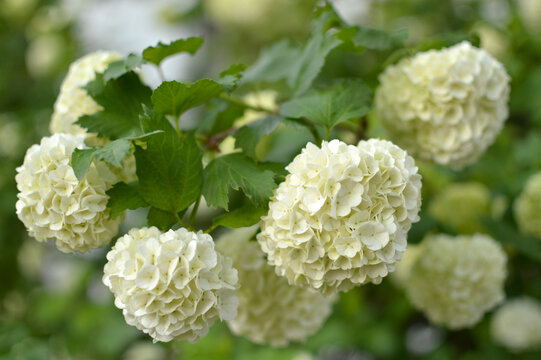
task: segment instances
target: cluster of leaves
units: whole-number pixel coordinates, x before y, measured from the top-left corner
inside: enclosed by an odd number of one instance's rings
[[[328,4],[319,9],[311,35],[305,45],[295,46],[286,41],[281,41],[262,52],[260,58],[250,68],[238,63],[223,71],[218,80],[204,79],[193,82],[164,81],[153,91],[142,83],[135,70],[144,63],[159,66],[164,59],[178,53],[195,54],[203,42],[202,38],[194,37],[146,48],[141,55],[132,54],[112,64],[85,87],[89,94],[103,109],[95,114],[81,117],[76,123],[93,133],[111,141],[106,146],[74,151],[72,162],[76,176],[82,178],[93,161],[104,161],[114,166],[120,167],[124,159],[133,153],[135,157],[138,181],[130,184],[119,183],[108,192],[112,218],[118,216],[127,209],[149,207],[148,224],[167,230],[177,223],[191,228],[202,195],[208,205],[224,209],[227,213],[214,219],[211,229],[217,226],[242,227],[255,224],[266,211],[268,201],[284,173],[284,164],[262,161],[257,157],[256,148],[261,139],[284,124],[308,128],[314,137],[313,141],[319,144],[323,138],[328,139],[333,128],[344,122],[356,127],[370,110],[372,91],[359,79],[348,79],[320,84],[316,90],[313,85],[321,71],[330,52],[338,48],[357,53],[369,49],[389,49],[401,43],[408,34],[403,31],[389,33],[381,31],[345,25]],[[261,81],[268,84],[284,83],[288,86],[281,96],[282,103],[277,111],[249,106],[236,93],[246,91]],[[188,111],[204,105],[206,114],[193,128],[187,129],[181,125],[183,115]],[[216,156],[219,143],[228,135],[234,136],[240,152]],[[255,122],[239,127],[234,122],[247,110],[257,110],[265,114]],[[233,204],[231,198],[234,191],[242,191],[245,200]],[[185,222],[187,209],[193,205],[193,209]]]

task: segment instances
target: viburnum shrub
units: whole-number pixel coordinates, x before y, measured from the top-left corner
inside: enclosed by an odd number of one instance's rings
[[[234,64],[218,76],[190,82],[164,81],[153,90],[139,76],[143,64],[159,67],[164,59],[179,53],[196,54],[204,39],[193,37],[149,47],[140,54],[92,53],[73,63],[61,89],[50,125],[53,134],[30,148],[15,177],[19,191],[16,213],[37,241],[52,239],[62,252],[84,252],[111,244],[102,280],[115,296],[115,305],[122,310],[127,323],[147,333],[155,341],[185,340],[194,342],[205,336],[216,320],[228,321],[231,331],[255,342],[281,346],[305,339],[324,324],[339,293],[367,283],[379,284],[399,263],[405,252],[410,259],[399,267],[397,282],[406,290],[411,301],[435,323],[455,329],[474,325],[489,310],[504,298],[503,285],[506,275],[506,253],[489,235],[456,236],[438,235],[406,253],[408,231],[420,217],[422,182],[415,156],[456,169],[475,162],[499,133],[507,116],[509,78],[503,66],[486,52],[466,42],[444,49],[433,49],[400,59],[393,53],[378,85],[372,113],[373,90],[359,78],[340,79],[324,72],[330,52],[390,51],[399,48],[407,36],[405,31],[387,32],[344,24],[329,4],[317,9],[312,31],[304,45],[281,41],[264,50],[252,66]],[[286,128],[299,130],[310,136],[285,163],[266,156],[276,149],[272,138]],[[132,229],[115,241],[125,211],[148,208],[146,227]],[[195,221],[201,204],[222,210],[207,228],[196,228]],[[366,137],[368,120],[387,128],[390,140]],[[456,214],[446,209],[455,200],[443,200],[432,206],[437,221]],[[490,193],[482,188],[480,204],[472,216],[489,213]],[[516,206],[520,224],[531,217],[523,199]],[[466,232],[485,229],[472,218]],[[212,238],[225,232],[216,247]],[[535,233],[535,226],[524,226],[527,232]],[[458,231],[462,222],[452,222]]]

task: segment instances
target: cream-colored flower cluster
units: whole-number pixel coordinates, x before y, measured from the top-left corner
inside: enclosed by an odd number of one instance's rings
[[[50,125],[50,131],[53,133],[67,133],[75,135],[82,135],[86,136],[86,130],[75,124],[78,118],[84,115],[91,115],[101,110],[101,107],[88,95],[87,91],[82,88],[89,82],[95,79],[95,73],[103,72],[111,62],[120,59],[120,55],[110,52],[104,52],[100,51],[89,54],[81,58],[70,65],[70,69],[61,86],[60,93],[55,103],[54,110]]]
[[[434,196],[430,203],[429,212],[433,217],[442,223],[451,226],[457,233],[464,234],[471,234],[484,231],[484,227],[480,221],[481,217],[487,217],[491,216],[491,195],[489,189],[481,183],[467,182],[469,183],[452,183]]]
[[[388,141],[372,139],[354,146],[335,140],[323,143],[321,148],[309,143],[287,168],[289,174],[276,190],[270,202],[268,215],[262,217],[261,224],[262,231],[257,237],[271,265],[275,265],[278,274],[287,278],[290,284],[314,288],[325,294],[347,290],[355,285],[369,282],[378,283],[394,268],[395,262],[401,258],[407,244],[406,233],[417,219],[421,203],[421,179],[413,159],[407,153]]]
[[[476,324],[485,313],[504,299],[504,291],[503,287],[506,276],[506,255],[499,244],[487,235],[477,234],[470,236],[461,236],[453,237],[442,234],[427,237],[423,242],[423,250],[412,268],[406,284],[406,293],[415,307],[424,312],[431,322],[453,329],[467,328]]]
[[[310,17],[317,0],[259,0],[255,1],[237,0],[204,0],[203,2],[206,13],[212,21],[219,26],[228,30],[235,30],[238,32],[242,32],[244,36],[259,41],[267,41],[284,36],[293,36],[301,34],[306,31],[310,22]],[[275,26],[278,21],[281,26]]]
[[[521,194],[516,200],[514,206],[514,212],[515,218],[521,232],[525,234],[541,237],[541,172],[531,177],[528,181],[525,188]]]
[[[511,300],[507,302],[497,310],[492,319],[491,328],[491,332],[494,339],[514,352],[519,352],[531,349],[541,348],[541,303],[534,299],[525,297]]]
[[[276,347],[288,345],[290,342],[303,341],[318,330],[330,314],[336,296],[325,296],[313,290],[289,285],[287,280],[283,277],[276,275],[274,268],[266,263],[263,252],[257,242],[250,241],[258,228],[234,229],[220,238],[217,243],[217,249],[226,255],[232,257],[234,266],[238,269],[240,286],[239,293],[239,305],[238,316],[227,323],[234,334],[245,336],[254,342],[262,344],[269,344]]]
[[[117,233],[121,219],[109,220],[109,211],[106,207],[108,200],[106,192],[118,179],[104,163],[91,164],[87,173],[81,181],[77,179],[71,166],[71,156],[75,148],[85,148],[83,137],[66,134],[56,134],[50,137],[44,137],[39,145],[34,145],[28,149],[22,166],[17,168],[16,180],[18,189],[17,214],[28,230],[30,235],[42,242],[55,237],[57,249],[64,252],[84,252],[108,244]]]
[[[461,168],[476,161],[492,143],[501,130],[508,115],[509,78],[502,64],[489,55],[486,51],[476,48],[467,42],[463,42],[454,46],[437,51],[433,49],[402,60],[397,64],[389,67],[380,76],[380,85],[375,94],[375,107],[379,117],[395,142],[414,156],[435,161],[440,164],[456,168]]]
[[[138,328],[152,337],[155,341],[186,340],[193,343],[206,334],[217,319],[228,320],[234,319],[237,313],[238,301],[237,293],[238,283],[237,271],[233,268],[231,259],[216,252],[212,238],[208,234],[190,232],[183,228],[162,233],[155,227],[134,229],[119,239],[107,256],[108,263],[105,265],[103,281],[115,296],[115,305],[122,310],[127,323]]]

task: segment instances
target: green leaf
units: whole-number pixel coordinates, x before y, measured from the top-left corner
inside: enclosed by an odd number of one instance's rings
[[[84,177],[88,170],[92,162],[94,157],[94,153],[96,149],[92,148],[90,149],[75,149],[72,154],[71,161],[71,165],[74,171],[74,174],[80,182]]]
[[[112,79],[116,79],[132,71],[141,67],[144,61],[140,55],[133,54],[129,54],[127,57],[116,61],[108,65],[107,69],[104,72],[104,81],[106,82]]]
[[[192,37],[184,39],[180,39],[167,44],[160,42],[155,46],[148,47],[143,51],[143,55],[144,59],[159,66],[162,61],[169,56],[174,55],[180,53],[188,53],[193,55],[199,50],[203,43],[203,38],[199,37]]]
[[[97,133],[100,137],[114,139],[141,133],[140,132],[139,121],[139,115],[142,109],[142,104],[150,105],[151,89],[142,84],[137,74],[129,72],[116,79],[112,79],[105,82],[102,74],[98,74],[95,79],[85,87],[90,95],[104,109],[94,114],[82,116],[76,123],[85,128],[90,132]]]
[[[293,99],[281,105],[279,111],[282,116],[293,118],[306,118],[313,122],[320,124],[330,129],[336,125],[347,120],[365,115],[370,111],[371,97],[371,90],[361,80],[353,80],[339,83],[338,85],[324,91],[314,92],[298,98]]]
[[[357,51],[361,51],[365,49],[380,50],[389,50],[403,45],[408,36],[408,28],[397,29],[388,31],[357,26],[343,29],[336,35],[346,43],[351,43],[353,49]]]
[[[151,207],[147,215],[147,226],[155,226],[162,231],[166,231],[172,228],[177,222],[175,215],[170,212],[165,211],[158,209],[154,207]]]
[[[266,135],[270,134],[273,131],[279,126],[283,119],[281,116],[272,115],[241,127],[235,134],[236,145],[245,151],[243,152],[254,159],[256,158],[256,148],[261,139]]]
[[[195,141],[194,134],[188,132],[180,141],[175,131],[167,120],[162,117],[159,123],[148,123],[143,126],[147,128],[152,127],[164,129],[164,133],[152,136],[147,143],[146,149],[136,146],[135,154],[137,175],[139,179],[139,187],[141,195],[151,206],[174,213],[183,210],[200,197],[202,178],[202,152]],[[147,121],[157,121],[155,117]]]
[[[316,21],[311,37],[303,49],[291,70],[288,80],[288,84],[294,91],[296,95],[300,95],[310,88],[312,83],[317,77],[325,63],[327,55],[334,49],[343,43],[336,33],[327,31],[328,24],[336,20],[336,14],[332,11],[324,11]]]
[[[263,50],[257,61],[245,71],[241,82],[246,83],[262,81],[271,82],[275,82],[283,79],[287,79],[290,75],[292,67],[295,65],[300,54],[300,49],[286,40],[282,40]]]
[[[481,221],[485,227],[491,234],[494,238],[503,244],[513,245],[519,252],[528,257],[541,263],[541,239],[531,236],[526,236],[521,234],[512,227],[506,224],[501,221],[497,221],[490,218],[483,218]]]
[[[261,207],[265,207],[276,185],[273,179],[274,175],[272,171],[261,169],[254,161],[239,152],[218,157],[207,165],[204,171],[204,180],[202,192],[208,204],[211,206],[221,207],[228,210],[228,192],[229,186],[235,190],[242,189],[246,196],[256,205]]]
[[[262,216],[266,215],[269,210],[265,207],[255,207],[252,203],[247,203],[247,204],[239,208],[232,211],[216,217],[213,219],[212,224],[214,226],[222,226],[232,228],[236,228],[247,227],[255,224],[259,222]]]
[[[198,133],[206,133],[213,135],[223,132],[231,128],[236,120],[243,116],[245,109],[238,105],[223,101],[213,103],[208,107],[205,115],[198,125],[197,130]]]
[[[160,114],[171,115],[177,117],[181,115],[186,111],[207,102],[221,94],[224,90],[220,84],[215,81],[207,79],[203,79],[193,83],[180,83],[176,81],[170,81],[164,82],[152,93],[152,103],[156,112]]]
[[[242,73],[246,68],[246,66],[242,64],[234,64],[220,74],[220,78],[219,83],[225,88],[226,92],[230,93],[237,87],[239,82],[242,77]]]
[[[107,205],[110,209],[110,218],[115,219],[129,209],[132,210],[149,206],[140,195],[138,191],[138,183],[136,182],[128,184],[121,182],[114,185],[111,189],[106,192],[109,197]]]

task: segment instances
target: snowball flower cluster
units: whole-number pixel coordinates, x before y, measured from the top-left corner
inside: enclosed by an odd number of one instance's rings
[[[152,337],[155,341],[186,340],[193,343],[206,334],[216,319],[229,320],[235,318],[238,306],[237,287],[237,272],[232,266],[232,260],[216,252],[212,238],[208,234],[190,232],[183,228],[162,233],[155,227],[134,229],[119,239],[107,256],[108,261],[104,269],[103,283],[111,290],[115,297],[115,305],[122,310],[127,323],[138,328]]]
[[[16,182],[19,191],[16,206],[17,214],[28,230],[30,235],[43,242],[51,238],[56,239],[56,245],[59,250],[68,253],[77,251],[84,252],[108,244],[117,233],[121,219],[109,220],[109,211],[106,206],[108,201],[107,191],[118,179],[104,163],[92,163],[84,178],[79,182],[71,166],[71,156],[75,148],[85,148],[83,137],[66,134],[56,134],[50,137],[44,137],[39,145],[34,145],[28,149],[22,166],[17,168]]]
[[[541,172],[531,177],[528,181],[525,188],[522,193],[515,202],[514,209],[515,218],[521,232],[530,235],[541,237]]]
[[[401,258],[407,244],[406,235],[413,222],[417,221],[421,202],[421,179],[413,160],[407,153],[388,141],[373,139],[361,142],[357,146],[349,145],[337,140],[323,143],[321,148],[309,143],[295,159],[286,168],[289,172],[284,182],[276,189],[270,202],[268,215],[261,218],[261,232],[257,238],[268,258],[269,263],[276,266],[277,273],[287,278],[290,284],[311,287],[325,294],[347,290],[355,285],[369,282],[378,283],[394,268],[394,263]]]
[[[54,110],[50,125],[50,129],[52,133],[67,133],[77,135],[86,135],[86,130],[75,124],[78,118],[84,115],[91,115],[103,109],[94,101],[83,87],[89,82],[95,79],[95,73],[103,72],[111,62],[120,59],[120,55],[110,52],[105,52],[99,51],[87,55],[83,57],[71,64],[69,71],[61,86],[60,93],[55,103]]]
[[[335,296],[327,297],[313,290],[289,285],[286,278],[276,275],[273,267],[267,264],[258,243],[250,240],[258,229],[252,227],[232,230],[221,237],[217,243],[218,250],[233,258],[233,263],[239,272],[239,305],[238,316],[227,323],[234,334],[247,336],[253,342],[275,346],[285,346],[294,341],[303,341],[318,330],[330,314]]]
[[[497,342],[507,347],[512,351],[517,352],[541,347],[541,303],[534,299],[525,297],[511,300],[507,302],[497,310],[492,319],[491,328],[492,335]]]
[[[375,94],[375,109],[394,140],[414,156],[435,161],[440,164],[456,168],[461,168],[476,161],[493,142],[508,115],[509,78],[502,64],[489,55],[486,51],[476,48],[467,42],[463,42],[454,46],[440,50],[430,50],[402,60],[395,65],[388,67],[380,77],[380,85]]]
[[[481,183],[468,182],[470,183],[455,183],[448,186],[434,196],[429,207],[429,214],[442,223],[451,226],[457,233],[466,234],[471,234],[484,231],[484,227],[480,221],[481,217],[487,217],[491,215],[491,195],[489,189]]]
[[[316,0],[259,0],[255,1],[237,0],[204,0],[203,2],[206,13],[212,21],[222,28],[235,30],[242,33],[245,40],[247,37],[257,41],[267,41],[284,36],[292,36],[304,33],[308,28],[312,11],[317,2]],[[281,26],[275,26],[278,21]]]
[[[506,275],[506,255],[499,244],[487,235],[477,234],[470,236],[461,236],[453,237],[443,234],[431,236],[423,241],[424,249],[413,266],[406,287],[407,294],[414,306],[425,313],[431,322],[453,329],[467,328],[476,324],[486,312],[502,301],[504,297],[503,287]]]

